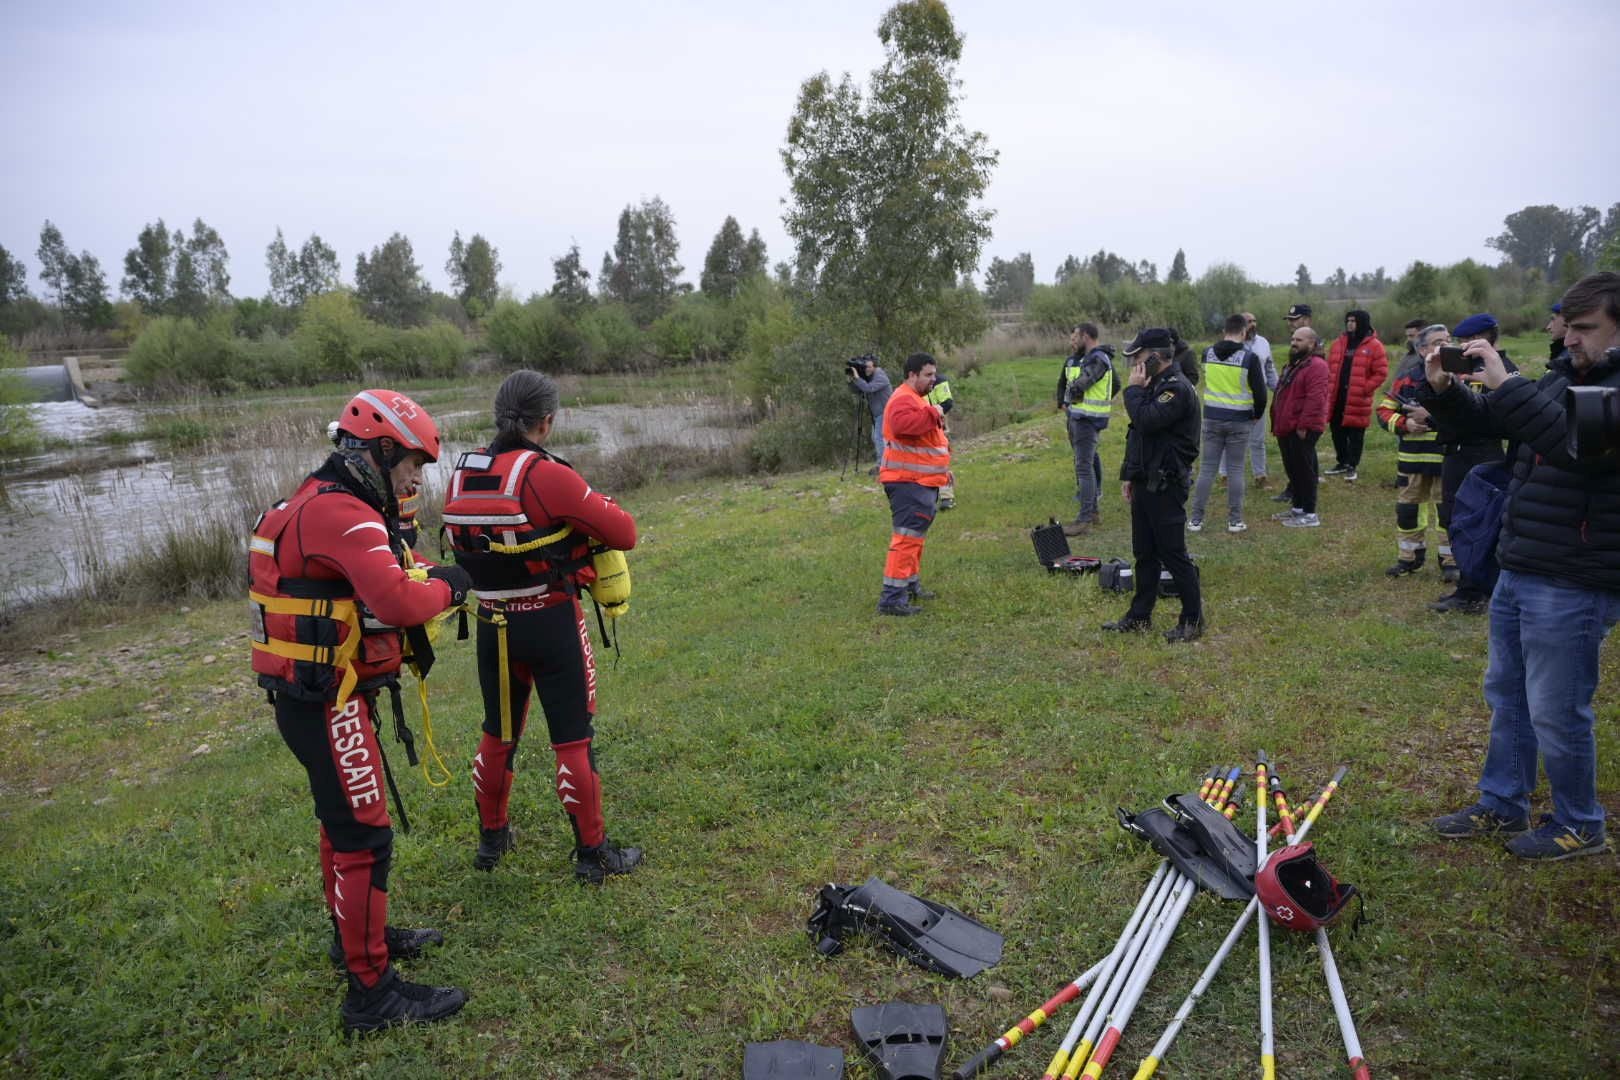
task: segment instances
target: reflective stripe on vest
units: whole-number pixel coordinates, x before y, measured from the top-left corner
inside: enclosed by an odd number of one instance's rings
[[[1079,402],[1071,403],[1069,411],[1071,415],[1097,419],[1106,419],[1110,416],[1114,391],[1114,373],[1112,363],[1108,362],[1105,374],[1088,388]],[[1075,369],[1077,377],[1079,369]]]
[[[1244,360],[1250,354],[1245,350],[1239,350],[1223,361],[1211,350],[1205,354],[1205,392],[1204,401],[1206,406],[1249,413],[1253,410],[1253,394],[1248,382]]]

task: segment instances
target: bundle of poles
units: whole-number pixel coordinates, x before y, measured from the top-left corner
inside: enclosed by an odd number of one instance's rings
[[[1095,1080],[1102,1075],[1198,887],[1166,859],[1159,864],[1110,953],[954,1071],[955,1080],[965,1080],[983,1073],[1070,1002],[1087,995],[1041,1080]],[[1289,845],[1304,840],[1348,771],[1341,766],[1301,817],[1296,820],[1280,777],[1262,750],[1255,765],[1257,866],[1265,863],[1273,830],[1267,826],[1267,801],[1275,804],[1281,832]],[[1154,1075],[1190,1015],[1259,909],[1259,898],[1251,898],[1132,1080],[1145,1080]],[[1316,929],[1315,939],[1354,1080],[1371,1080],[1325,928]],[[1263,1080],[1275,1080],[1269,918],[1258,919],[1260,1019],[1259,1056]],[[1243,767],[1209,769],[1203,778],[1198,797],[1232,819],[1240,800],[1234,795]]]

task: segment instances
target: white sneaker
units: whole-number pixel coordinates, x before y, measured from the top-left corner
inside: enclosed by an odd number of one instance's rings
[[[1247,524],[1240,520],[1228,523],[1227,530],[1230,533],[1240,533],[1247,530]]]
[[[1188,521],[1186,527],[1188,532],[1195,533],[1201,532],[1203,525],[1202,521],[1198,519],[1193,519]]]
[[[1318,515],[1314,513],[1307,513],[1295,516],[1281,522],[1286,527],[1319,527],[1321,523]]]

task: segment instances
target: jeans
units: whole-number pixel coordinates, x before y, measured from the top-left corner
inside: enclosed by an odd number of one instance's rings
[[[1228,508],[1229,522],[1242,521],[1246,479],[1242,465],[1256,421],[1250,420],[1205,419],[1202,424],[1200,468],[1192,504],[1191,518],[1202,522],[1217,469],[1223,459],[1237,464],[1228,475]]]
[[[1097,447],[1103,428],[1091,419],[1068,414],[1067,428],[1074,459],[1077,499],[1080,505],[1078,516],[1080,520],[1096,520],[1099,516],[1098,498],[1101,473],[1101,465]]]
[[[882,414],[873,417],[871,436],[874,448],[874,464],[881,468],[884,447],[882,435]]]
[[[1251,433],[1248,450],[1251,475],[1257,480],[1266,478],[1268,474],[1267,449],[1268,435],[1268,425],[1263,417],[1254,422]],[[1228,463],[1223,457],[1219,475],[1223,478],[1227,477],[1229,470]]]
[[[1602,835],[1605,812],[1596,795],[1595,693],[1601,644],[1620,615],[1620,593],[1578,588],[1541,576],[1503,570],[1490,602],[1488,661],[1483,692],[1492,712],[1487,753],[1478,786],[1483,804],[1502,816],[1526,815],[1537,776],[1538,751],[1548,777],[1555,821],[1593,836]]]

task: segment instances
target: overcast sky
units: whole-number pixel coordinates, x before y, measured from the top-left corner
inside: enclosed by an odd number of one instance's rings
[[[0,244],[26,261],[36,295],[38,228],[49,217],[74,249],[95,252],[116,291],[124,254],[146,221],[187,229],[199,215],[225,238],[236,295],[265,291],[264,249],[279,224],[294,248],[314,230],[336,249],[351,281],[355,256],[401,230],[437,288],[453,230],[484,233],[500,250],[506,281],[521,294],[551,286],[551,261],[576,240],[594,273],[625,204],[660,195],[676,215],[687,279],[696,281],[707,247],[727,213],[764,236],[773,262],[787,256],[780,147],[800,82],[822,69],[865,77],[883,57],[875,32],[884,0],[765,5],[752,0],[681,3],[202,3],[0,0],[0,146]],[[1181,246],[1195,275],[1215,260],[1235,261],[1260,280],[1288,281],[1303,260],[1318,281],[1334,271],[1499,257],[1483,244],[1509,212],[1534,203],[1609,205],[1620,200],[1620,144],[1613,131],[1620,86],[1620,3],[1610,0],[1337,3],[955,0],[949,7],[964,38],[962,119],[1001,153],[987,197],[995,231],[981,262],[1031,251],[1039,282],[1067,255],[1108,249],[1167,268]]]

